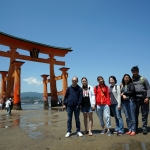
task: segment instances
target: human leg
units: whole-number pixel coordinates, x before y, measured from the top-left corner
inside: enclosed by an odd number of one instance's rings
[[[97,110],[97,114],[99,118],[102,129],[103,131],[105,124],[104,125],[103,115],[103,110],[104,106],[102,104],[101,106],[97,105],[96,110],[97,108],[96,112]]]
[[[132,130],[131,129],[131,121],[130,112],[130,108],[129,101],[125,101],[125,99],[122,103],[123,110],[126,118],[126,123],[129,130],[130,131],[125,134],[130,134]]]
[[[118,132],[119,122],[116,115],[116,112],[115,107],[116,109],[116,104],[112,104],[111,106],[110,104],[110,108],[112,112],[115,119],[116,125],[114,133],[117,133]]]
[[[143,126],[142,125],[143,134],[147,134],[147,123],[149,108],[149,102],[148,104],[144,103],[141,104],[142,120]]]
[[[85,130],[84,134],[87,134],[88,133],[87,128],[87,117],[88,117],[87,113],[83,113],[83,117]]]
[[[73,112],[73,108],[69,106],[67,106],[67,113],[68,117],[67,126],[67,132],[71,132],[72,126],[72,118]]]
[[[124,126],[122,117],[121,113],[121,109],[118,109],[118,105],[116,105],[115,108],[117,121],[118,125],[117,124],[118,128],[118,133],[119,135],[124,134]]]
[[[80,113],[79,107],[75,107],[74,109],[74,113],[76,125],[76,131],[79,132],[80,132],[80,121],[79,117]]]
[[[88,113],[89,121],[89,135],[92,135],[92,131],[93,121],[93,112],[89,112],[91,113]]]

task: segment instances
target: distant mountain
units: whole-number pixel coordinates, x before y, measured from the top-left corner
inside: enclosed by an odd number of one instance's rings
[[[22,92],[21,95],[21,99],[24,99],[29,98],[27,99],[31,98],[38,99],[43,99],[43,93],[33,92]],[[62,96],[58,96],[58,98],[62,98]]]
[[[35,97],[41,99],[43,98],[43,93],[33,92],[22,92],[21,94],[21,98],[31,97]]]

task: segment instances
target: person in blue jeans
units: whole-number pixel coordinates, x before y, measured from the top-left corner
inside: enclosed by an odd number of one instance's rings
[[[66,109],[67,111],[68,118],[67,125],[67,132],[65,136],[65,137],[69,137],[71,133],[72,125],[72,117],[73,113],[74,113],[76,125],[76,131],[78,136],[83,136],[83,135],[80,131],[80,121],[79,117],[80,113],[80,108],[82,100],[83,94],[82,88],[76,83],[78,83],[78,79],[77,77],[73,77],[72,80],[72,85],[67,88],[66,93],[64,97],[64,102],[63,109]]]
[[[131,75],[125,74],[122,79],[121,94],[122,102],[122,106],[125,114],[126,120],[127,125],[129,130],[126,134],[132,136],[136,135],[136,118],[135,114],[136,110],[135,97],[136,96],[135,93],[135,88],[132,82],[132,80],[130,76]]]
[[[115,76],[110,76],[109,79],[109,84],[111,85],[110,88],[110,97],[111,103],[110,108],[112,112],[115,119],[116,124],[115,131],[112,133],[117,133],[117,135],[123,135],[124,133],[124,126],[122,117],[121,112],[121,95],[120,86],[118,86],[116,85],[117,81]]]

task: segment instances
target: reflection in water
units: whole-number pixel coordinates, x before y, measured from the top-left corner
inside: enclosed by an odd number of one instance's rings
[[[53,110],[49,110],[47,111],[42,111],[42,113],[40,113],[40,116],[37,112],[33,111],[34,113],[26,111],[24,112],[26,113],[13,113],[13,111],[11,116],[1,115],[0,118],[0,128],[6,128],[4,129],[10,128],[19,127],[26,131],[31,138],[38,138],[42,137],[43,133],[42,132],[38,132],[37,129],[40,126],[45,125],[47,126],[52,124],[51,118],[52,119],[57,119],[58,117],[58,115],[53,115],[52,116],[53,112],[57,112]],[[39,122],[37,121],[41,119],[42,119],[42,122]],[[58,121],[53,121],[56,122]]]

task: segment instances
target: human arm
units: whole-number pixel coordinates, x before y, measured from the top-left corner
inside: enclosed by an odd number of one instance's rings
[[[94,111],[95,108],[95,103],[96,103],[94,90],[92,86],[90,86],[91,96],[91,106]]]
[[[123,93],[123,95],[128,96],[133,96],[135,93],[135,88],[132,82],[131,84],[130,82],[129,87],[127,91]]]
[[[78,107],[81,105],[83,96],[83,91],[81,87],[79,87],[79,91],[78,100]]]
[[[121,109],[121,93],[120,86],[117,86],[117,95],[118,105],[118,109]]]

